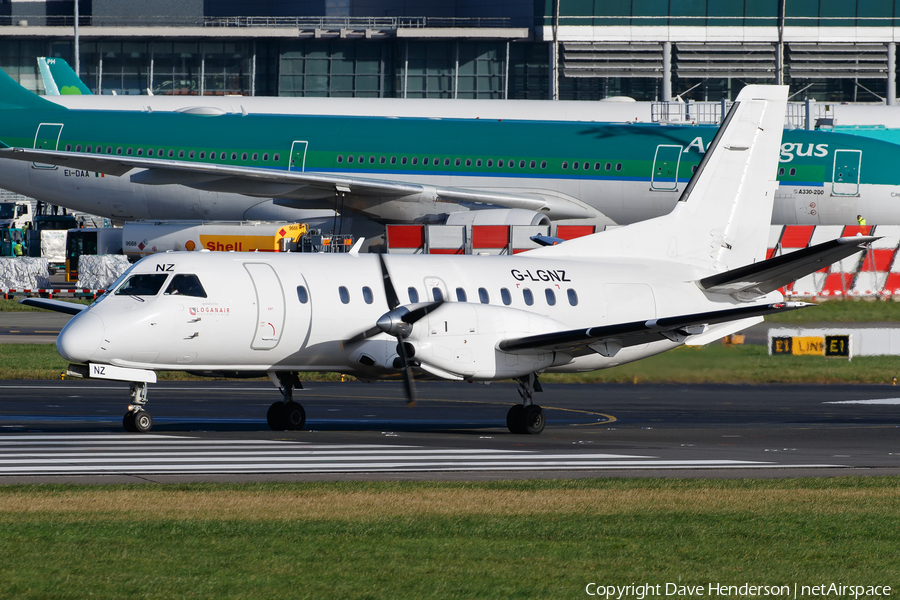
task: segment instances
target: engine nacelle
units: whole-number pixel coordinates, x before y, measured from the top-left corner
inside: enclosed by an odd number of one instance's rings
[[[453,212],[448,215],[445,225],[520,225],[531,226],[550,225],[550,218],[545,214],[529,210],[516,208],[504,209],[487,209]]]
[[[559,331],[569,329],[557,320],[521,310],[485,304],[446,302],[425,318],[416,323],[412,333],[406,340],[416,347],[415,357],[423,370],[447,379],[488,380],[523,376],[571,360],[552,351],[529,351],[505,352],[498,349],[499,342],[509,338]]]

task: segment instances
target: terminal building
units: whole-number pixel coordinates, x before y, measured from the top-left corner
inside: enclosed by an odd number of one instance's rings
[[[885,0],[415,0],[142,0],[21,0],[0,0],[0,66],[27,88],[41,92],[36,56],[62,57],[72,64],[95,94],[246,95],[341,97],[596,100],[624,96],[640,101],[731,101],[747,83],[788,83],[794,101],[813,98],[820,102],[896,104],[896,40],[900,34],[900,2]]]

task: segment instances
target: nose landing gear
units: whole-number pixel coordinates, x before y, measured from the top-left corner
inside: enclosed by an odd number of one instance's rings
[[[152,429],[153,421],[152,416],[144,408],[147,401],[147,383],[143,382],[131,382],[130,387],[132,400],[132,404],[128,407],[128,411],[123,418],[123,426],[125,430],[129,432],[144,433]]]

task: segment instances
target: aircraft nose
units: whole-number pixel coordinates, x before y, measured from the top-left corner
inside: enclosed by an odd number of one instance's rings
[[[100,345],[105,333],[104,323],[100,317],[89,310],[73,317],[60,333],[57,339],[56,345],[58,353],[68,361],[76,363],[87,363]]]

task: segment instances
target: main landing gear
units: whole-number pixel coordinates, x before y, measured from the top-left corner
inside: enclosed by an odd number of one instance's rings
[[[522,404],[517,404],[511,407],[507,415],[507,426],[511,433],[518,434],[538,434],[543,431],[546,423],[543,410],[540,406],[533,404],[533,393],[543,391],[536,373],[515,379],[519,385],[519,393],[522,399]]]
[[[294,388],[303,389],[302,384],[299,379],[297,373],[289,372],[269,373],[270,378],[280,390],[283,396],[283,400],[272,404],[267,413],[267,421],[270,428],[275,431],[294,431],[301,430],[305,424],[306,414],[302,406],[298,403],[293,401],[292,394]]]
[[[145,433],[152,429],[153,421],[152,416],[146,411],[144,407],[147,401],[147,383],[143,382],[131,382],[130,387],[132,400],[132,404],[128,406],[128,411],[123,418],[123,426],[126,431],[130,432]]]

